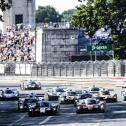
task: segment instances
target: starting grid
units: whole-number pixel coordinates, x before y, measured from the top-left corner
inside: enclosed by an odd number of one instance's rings
[[[53,63],[43,63],[39,64],[33,63],[29,64],[25,63],[0,63],[0,75],[5,75],[20,76],[24,75],[25,76],[71,76],[86,77],[90,76],[95,77],[103,76],[104,77],[109,77],[122,76],[126,76],[126,61],[114,60],[116,61],[110,60],[112,61],[95,61],[71,62]]]

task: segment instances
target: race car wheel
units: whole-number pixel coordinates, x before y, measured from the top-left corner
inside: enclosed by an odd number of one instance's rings
[[[123,101],[126,101],[126,97],[123,97]]]
[[[114,102],[117,102],[117,99],[114,99]]]
[[[80,114],[82,113],[78,110],[76,110],[76,114]]]
[[[105,110],[102,110],[99,112],[104,113],[105,113]]]

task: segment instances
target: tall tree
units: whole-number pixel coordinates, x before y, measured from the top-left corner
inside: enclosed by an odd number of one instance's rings
[[[86,29],[86,33],[91,37],[92,37],[96,30],[97,30],[102,27],[104,27],[108,29],[111,29],[112,42],[114,47],[115,53],[116,58],[121,59],[126,59],[126,0],[87,0],[87,3],[77,8],[77,13],[73,16],[72,21],[73,26],[78,27],[78,28],[83,27]],[[82,2],[86,0],[80,0]]]
[[[10,8],[10,5],[9,4],[4,1],[6,0],[0,0],[0,9],[2,12],[5,11],[5,10]],[[0,21],[4,21],[2,17],[2,15],[0,15]]]
[[[72,18],[72,15],[75,13],[76,9],[70,9],[66,11],[64,11],[61,15],[61,21],[65,21],[70,22]]]
[[[54,8],[50,6],[39,6],[37,11],[36,12],[36,22],[39,23],[44,22],[45,23],[54,22],[58,22],[62,19],[61,18],[59,14],[55,9],[56,8]]]

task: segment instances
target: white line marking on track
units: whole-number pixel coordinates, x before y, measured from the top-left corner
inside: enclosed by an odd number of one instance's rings
[[[25,118],[26,115],[21,116],[18,120],[17,120],[7,126],[11,126],[16,125],[14,124],[20,121]]]
[[[39,123],[39,125],[42,125],[49,121],[52,117],[53,116],[48,116],[45,120]]]

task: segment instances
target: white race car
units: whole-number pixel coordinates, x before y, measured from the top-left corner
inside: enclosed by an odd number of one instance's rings
[[[88,92],[92,94],[92,97],[96,97],[95,98],[99,96],[99,94],[100,88],[95,86],[94,84],[92,87],[90,87],[88,91],[90,91]]]
[[[105,100],[107,102],[117,102],[117,94],[115,92],[114,93],[112,89],[102,89],[104,90],[100,90],[99,95],[100,100]]]
[[[41,90],[41,83],[37,81],[33,80],[26,80],[22,82],[20,86],[22,90]]]
[[[19,96],[19,92],[15,89],[11,89],[7,88],[4,90],[0,90],[0,100],[18,100]]]
[[[58,98],[66,91],[64,89],[59,87],[56,87],[52,89],[53,90],[48,91],[47,95],[48,93],[48,99],[49,101],[53,101],[58,100]]]
[[[59,102],[60,104],[65,103],[73,103],[74,104],[76,97],[76,92],[71,90],[72,91],[67,91],[62,95],[59,97]]]

